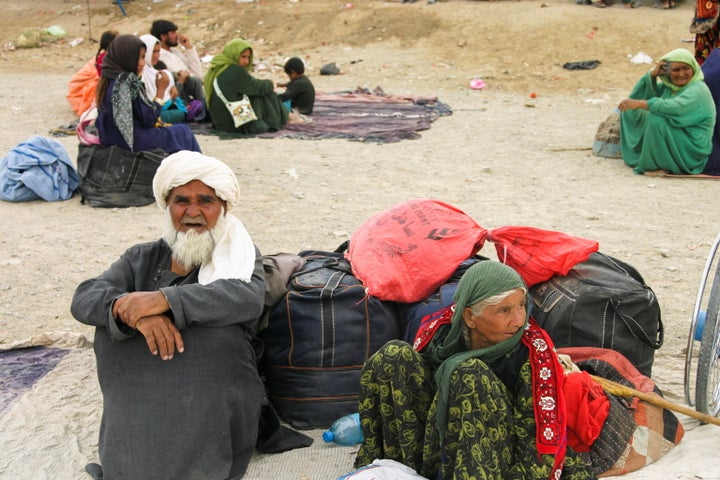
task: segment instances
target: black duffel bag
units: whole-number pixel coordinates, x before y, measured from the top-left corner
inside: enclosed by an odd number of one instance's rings
[[[303,251],[298,254],[306,260],[302,269],[291,275],[287,293],[271,311],[268,324],[258,335],[265,344],[262,359],[262,367],[270,401],[283,419],[295,428],[328,428],[338,417],[357,412],[361,370],[367,359],[388,341],[402,336],[396,304],[378,299],[367,294],[365,287],[352,273],[351,267],[341,251]]]
[[[589,346],[611,349],[620,352],[643,374],[650,377],[655,351],[663,345],[663,328],[660,309],[656,296],[635,268],[619,260],[596,251],[585,261],[577,264],[564,276],[557,275],[530,288],[534,306],[532,313],[538,324],[547,331],[557,348]]]
[[[77,166],[79,177],[79,190],[81,194],[83,203],[87,203],[93,207],[119,207],[142,206],[150,204],[155,201],[153,194],[152,183],[155,173],[161,162],[168,154],[161,150],[133,152],[114,146],[106,147],[99,145],[86,145],[80,144],[78,148]]]

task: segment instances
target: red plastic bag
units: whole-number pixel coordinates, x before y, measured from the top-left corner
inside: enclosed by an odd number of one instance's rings
[[[488,233],[487,239],[495,244],[498,259],[518,271],[528,287],[546,281],[555,274],[564,275],[578,263],[587,260],[590,253],[598,251],[599,245],[597,241],[582,238],[559,232],[524,226],[506,226],[494,229]]]
[[[424,199],[414,199],[399,204],[369,218],[352,234],[346,258],[350,261],[354,275],[363,282],[369,294],[383,300],[411,303],[423,300],[447,280],[464,260],[474,255],[483,245],[488,231],[460,210],[440,201]]]

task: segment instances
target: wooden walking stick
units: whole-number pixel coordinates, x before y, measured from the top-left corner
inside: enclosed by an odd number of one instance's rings
[[[657,395],[646,393],[604,378],[593,375],[589,375],[609,393],[617,396],[626,397],[635,397],[654,405],[687,415],[697,419],[704,423],[708,423],[720,426],[720,418],[715,417],[705,414],[684,406],[675,404]]]

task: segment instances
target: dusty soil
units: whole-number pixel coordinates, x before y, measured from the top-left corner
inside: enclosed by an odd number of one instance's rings
[[[36,0],[31,3],[3,1],[0,19],[0,70],[2,74],[0,151],[4,152],[32,135],[42,135],[75,119],[64,98],[68,79],[95,53],[99,36],[106,28],[143,35],[154,18],[172,18],[203,53],[214,54],[231,38],[242,35],[254,44],[261,76],[283,78],[279,64],[289,55],[305,57],[310,75],[320,92],[380,86],[388,93],[437,96],[453,108],[453,115],[439,119],[420,139],[381,146],[344,141],[243,140],[225,141],[204,135],[199,138],[203,150],[233,165],[244,188],[244,203],[237,209],[264,254],[313,248],[333,249],[370,215],[412,197],[434,197],[459,206],[487,228],[511,224],[536,226],[597,239],[603,251],[636,265],[661,300],[667,342],[655,358],[660,382],[679,399],[683,350],[697,287],[709,246],[717,232],[717,184],[711,181],[662,179],[634,175],[622,162],[594,157],[589,150],[598,125],[648,67],[630,62],[641,51],[655,58],[687,43],[692,4],[667,11],[646,6],[632,10],[619,5],[604,9],[578,5],[571,0],[477,2],[456,0],[433,4],[367,1],[352,3],[335,0],[265,0],[261,1],[137,0],[125,4],[126,17],[111,0],[80,1]],[[90,333],[70,316],[68,306],[75,285],[101,271],[129,245],[158,237],[160,219],[157,207],[103,210],[81,205],[78,196],[64,203],[0,203],[6,226],[0,233],[0,347],[40,333],[64,331]],[[36,48],[18,48],[21,33],[60,25],[68,36]],[[577,71],[562,68],[566,62],[600,59],[597,69]],[[320,66],[335,61],[342,75],[319,76]],[[75,137],[59,137],[73,159],[78,152]],[[480,77],[488,84],[484,91],[469,90],[469,80]],[[494,255],[489,243],[481,253]]]

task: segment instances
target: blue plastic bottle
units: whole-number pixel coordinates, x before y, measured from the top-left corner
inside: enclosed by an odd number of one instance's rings
[[[323,440],[328,443],[333,442],[338,445],[347,446],[359,444],[363,442],[363,436],[358,412],[341,417],[331,425],[330,429],[326,430],[322,435]]]

